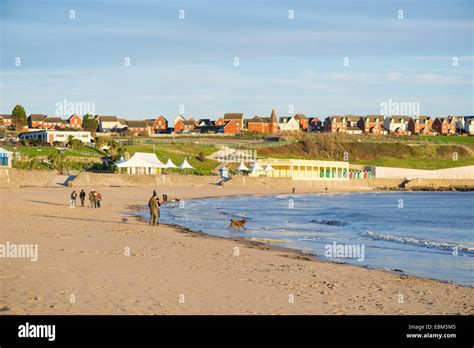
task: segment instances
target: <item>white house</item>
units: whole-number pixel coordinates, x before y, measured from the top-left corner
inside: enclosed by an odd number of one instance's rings
[[[92,141],[91,133],[88,131],[63,131],[41,130],[38,131],[33,131],[21,133],[19,136],[19,140],[27,140],[25,139],[33,140],[38,139],[52,144],[56,142],[66,143],[71,135],[75,139],[79,140],[86,144],[91,143]]]
[[[408,127],[409,122],[411,118],[412,117],[406,116],[386,116],[384,119],[384,127],[390,132],[388,133],[407,135],[411,134]]]
[[[98,125],[98,130],[101,132],[116,131],[116,130],[124,128],[126,125],[125,126],[121,124],[121,122],[117,116],[105,116],[99,115],[101,116],[96,116],[95,119],[97,121]]]
[[[12,152],[6,150],[2,148],[0,148],[0,168],[11,168],[12,166]]]
[[[285,132],[297,132],[301,129],[300,128],[298,119],[295,116],[291,117],[280,117],[279,120],[279,127],[280,131]]]
[[[470,135],[474,135],[474,116],[464,116],[464,132]]]

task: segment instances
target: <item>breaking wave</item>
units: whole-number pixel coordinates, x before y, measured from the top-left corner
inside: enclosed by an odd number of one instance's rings
[[[474,247],[469,247],[461,244],[446,242],[437,241],[431,240],[419,239],[412,237],[403,237],[387,234],[380,233],[376,233],[368,230],[365,234],[371,238],[386,241],[399,243],[404,244],[424,247],[437,249],[441,250],[454,251],[456,247],[459,253],[461,252],[474,255]]]

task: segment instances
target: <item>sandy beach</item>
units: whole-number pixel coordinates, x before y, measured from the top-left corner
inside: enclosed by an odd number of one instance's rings
[[[348,265],[331,263],[288,250],[276,248],[263,244],[205,236],[171,226],[152,227],[135,217],[124,213],[132,213],[137,206],[145,206],[153,188],[94,187],[103,194],[103,207],[99,209],[83,208],[69,209],[69,194],[73,189],[57,185],[57,187],[32,187],[0,189],[0,207],[2,226],[0,243],[37,244],[39,253],[36,263],[28,259],[8,258],[0,259],[0,310],[2,315],[15,314],[474,314],[474,289],[445,283]],[[215,184],[201,187],[177,187],[157,188],[158,193],[182,199],[227,195],[289,193],[273,188],[219,188]],[[128,217],[128,222],[122,222],[122,217]]]

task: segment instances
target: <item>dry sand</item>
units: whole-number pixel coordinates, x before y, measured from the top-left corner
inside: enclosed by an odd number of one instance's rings
[[[455,314],[474,314],[474,289],[440,282],[312,259],[299,253],[255,243],[203,236],[170,226],[151,227],[131,216],[127,223],[122,223],[123,213],[135,205],[145,205],[152,188],[97,188],[104,196],[104,206],[100,209],[81,208],[69,209],[68,200],[71,189],[59,186],[55,188],[0,189],[1,233],[0,243],[39,244],[39,258],[36,263],[26,259],[0,258],[0,314]],[[272,190],[226,188],[222,189],[211,185],[201,188],[186,187],[159,189],[159,193],[166,193],[172,197],[186,198],[237,194],[282,193]],[[237,246],[240,252],[239,256],[234,255]],[[399,304],[399,295],[403,295],[403,302]],[[129,247],[131,256],[125,255]]]

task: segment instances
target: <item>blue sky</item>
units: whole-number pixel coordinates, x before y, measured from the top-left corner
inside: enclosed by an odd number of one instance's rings
[[[185,116],[217,118],[226,112],[244,112],[245,116],[268,115],[273,107],[280,116],[289,114],[289,105],[294,105],[294,112],[323,117],[333,114],[367,114],[380,113],[380,104],[387,101],[420,103],[421,113],[435,116],[451,114],[463,115],[474,114],[473,97],[473,24],[474,2],[469,0],[419,0],[247,1],[124,1],[80,0],[76,1],[2,0],[0,6],[1,50],[0,57],[1,77],[0,113],[10,113],[15,104],[24,104],[27,113],[55,114],[57,105],[63,101],[93,103],[97,114],[117,115],[131,119],[149,118],[162,114],[171,120],[178,114],[180,105],[184,105]],[[21,66],[15,66],[15,57],[21,57]],[[343,66],[344,57],[349,58],[349,66]],[[180,10],[184,10],[185,19],[179,19]],[[289,19],[289,10],[294,10],[294,19]],[[126,56],[130,59],[130,66],[124,66]],[[70,19],[70,10],[75,11],[75,19]],[[457,57],[458,65],[453,67],[453,57]],[[239,66],[234,66],[234,57],[239,59]],[[403,10],[403,19],[399,19],[399,10]]]

